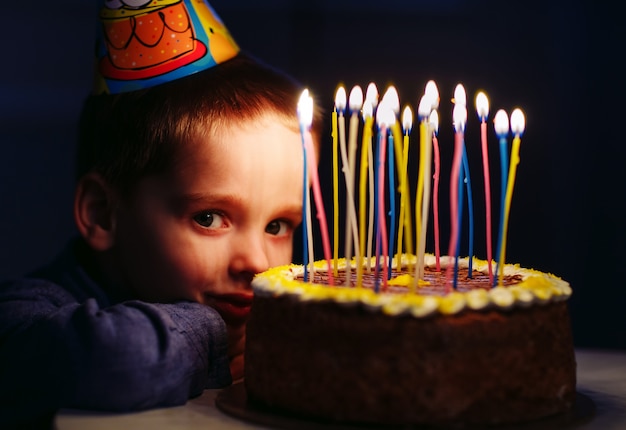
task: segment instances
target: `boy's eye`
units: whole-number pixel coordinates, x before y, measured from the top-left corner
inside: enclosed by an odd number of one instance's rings
[[[287,223],[283,221],[271,221],[266,227],[265,231],[269,234],[278,236],[279,235],[283,235],[287,233],[288,231],[288,227],[289,227]]]
[[[213,212],[203,212],[198,214],[193,217],[194,221],[201,226],[207,228],[219,228],[223,226],[224,222],[223,218],[220,214]]]

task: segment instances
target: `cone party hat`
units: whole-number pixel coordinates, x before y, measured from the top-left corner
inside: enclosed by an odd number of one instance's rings
[[[206,0],[99,0],[99,17],[96,45],[96,76],[94,84],[94,92],[115,94],[147,88],[184,77],[215,66],[237,55],[239,48],[226,27]]]

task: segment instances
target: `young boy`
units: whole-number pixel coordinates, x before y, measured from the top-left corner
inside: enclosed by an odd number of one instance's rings
[[[296,113],[301,87],[284,75],[240,53],[217,66],[139,91],[91,96],[84,105],[79,141],[74,216],[79,235],[53,263],[25,278],[0,284],[0,426],[48,418],[60,407],[121,411],[182,404],[206,388],[222,387],[242,378],[245,325],[252,298],[250,283],[254,275],[270,267],[291,262],[293,232],[301,221],[302,193],[302,146]],[[314,135],[319,138],[319,117],[314,120]]]

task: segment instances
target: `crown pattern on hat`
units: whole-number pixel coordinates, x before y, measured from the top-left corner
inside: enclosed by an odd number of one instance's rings
[[[94,92],[115,94],[147,88],[184,77],[215,66],[237,55],[239,48],[220,18],[205,0],[100,0],[99,21],[96,50],[97,59]]]

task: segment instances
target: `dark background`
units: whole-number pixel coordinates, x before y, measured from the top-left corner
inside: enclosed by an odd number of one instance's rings
[[[410,104],[414,111],[428,79],[437,81],[441,95],[442,204],[447,200],[447,180],[452,149],[451,99],[456,83],[463,83],[468,93],[469,115],[466,140],[472,175],[476,224],[476,255],[485,259],[481,161],[477,121],[472,102],[478,89],[486,90],[491,102],[491,119],[497,109],[524,108],[528,127],[523,139],[509,226],[507,260],[557,274],[570,282],[575,292],[570,302],[576,346],[626,349],[626,284],[622,275],[624,242],[626,238],[624,169],[626,158],[624,84],[625,25],[617,7],[587,0],[557,1],[425,0],[347,1],[257,1],[215,0],[211,2],[242,48],[295,76],[312,90],[320,107],[331,112],[337,83],[365,86],[374,80],[382,93],[390,82],[397,87],[402,105]],[[19,275],[51,259],[74,232],[71,214],[73,156],[76,122],[83,97],[90,91],[96,0],[61,0],[54,3],[8,2],[4,7],[0,105],[0,278]],[[330,114],[326,118],[321,172],[328,201],[332,187],[329,177]],[[490,125],[492,192],[497,196],[499,164],[497,141]],[[448,222],[442,207],[442,243],[447,243]],[[411,141],[419,142],[415,131]],[[301,254],[296,244],[296,260]]]

